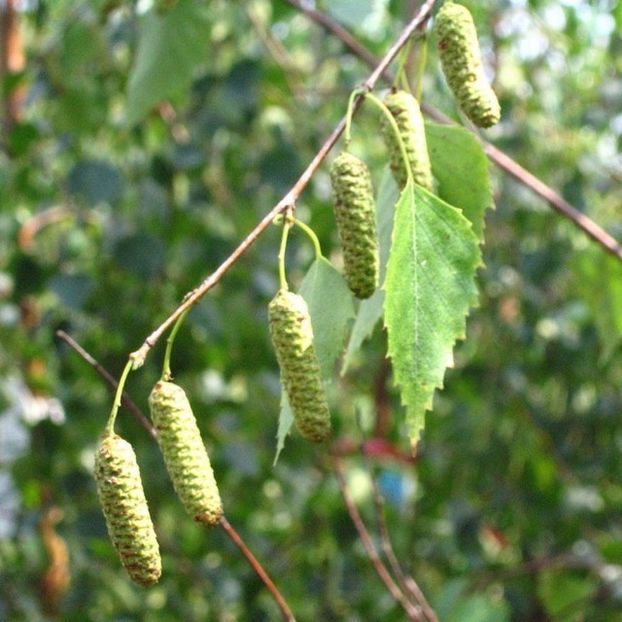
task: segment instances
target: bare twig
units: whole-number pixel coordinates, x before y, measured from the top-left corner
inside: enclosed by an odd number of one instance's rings
[[[490,160],[524,186],[548,203],[550,207],[556,211],[609,253],[622,261],[622,246],[606,231],[599,225],[568,202],[549,186],[529,172],[504,152],[480,138],[485,152]],[[375,67],[379,60],[368,49],[357,41],[341,26],[328,15],[305,7],[299,0],[284,0],[337,37],[343,44],[370,67]],[[427,116],[443,124],[454,124],[452,120],[434,107],[424,103],[421,108]],[[393,77],[386,71],[383,76],[388,83],[392,83]]]
[[[270,55],[283,72],[284,77],[291,91],[295,96],[300,97],[302,93],[299,82],[299,72],[289,56],[287,51],[282,44],[263,23],[261,19],[257,14],[253,6],[249,3],[246,8],[246,13],[259,39]]]
[[[285,622],[296,622],[293,614],[287,603],[266,571],[255,557],[239,535],[224,516],[220,520],[221,526],[227,535],[239,549],[249,564],[271,594],[282,613]],[[116,389],[118,383],[108,371],[74,339],[62,330],[57,330],[56,335],[66,343],[101,376],[112,389]],[[157,435],[153,426],[137,405],[124,393],[122,397],[122,403],[138,420],[154,440]]]
[[[71,348],[99,374],[109,386],[113,392],[117,389],[118,383],[116,379],[91,355],[76,341],[72,337],[62,330],[57,330],[55,334]],[[155,429],[149,419],[145,416],[141,410],[125,392],[123,392],[121,400],[124,407],[130,412],[154,440],[157,436]]]
[[[233,542],[238,548],[247,560],[249,564],[260,578],[273,597],[280,609],[284,619],[290,622],[295,622],[294,616],[286,602],[274,584],[261,565],[225,517],[220,518],[220,524]]]
[[[347,509],[349,515],[357,531],[368,556],[373,565],[376,572],[385,585],[389,592],[393,597],[402,607],[408,616],[409,619],[415,622],[423,622],[423,618],[419,609],[409,601],[391,576],[388,570],[380,558],[373,543],[370,535],[354,502],[349,493],[346,485],[340,460],[336,457],[333,457],[333,470]]]
[[[185,311],[197,303],[245,253],[280,213],[295,206],[296,201],[300,196],[314,174],[345,129],[346,117],[344,116],[316,154],[303,173],[285,196],[269,211],[223,263],[197,287],[186,295],[183,301],[164,322],[149,335],[139,349],[130,355],[136,367],[142,365],[146,356],[162,335],[177,319]],[[419,25],[429,18],[435,0],[426,0],[417,14],[410,22],[361,87],[363,91],[372,91],[380,78]],[[359,109],[365,96],[361,95],[355,100],[354,111]]]
[[[392,545],[387,526],[384,508],[384,500],[363,445],[361,449],[373,488],[374,504],[376,513],[381,544],[382,549],[403,591],[408,594],[417,602],[425,616],[429,622],[438,622],[438,618],[426,598],[423,592],[413,577],[405,574],[396,556]]]

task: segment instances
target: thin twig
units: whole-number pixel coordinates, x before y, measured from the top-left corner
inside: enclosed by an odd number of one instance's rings
[[[198,286],[184,297],[183,301],[164,322],[149,335],[139,349],[130,355],[137,367],[142,365],[150,349],[155,345],[162,335],[175,321],[181,314],[202,299],[205,295],[242,256],[268,227],[278,215],[288,209],[293,209],[298,199],[314,174],[345,129],[346,117],[344,116],[316,154],[298,180],[286,194],[261,220],[222,264]],[[429,18],[435,0],[426,0],[417,14],[405,28],[394,44],[379,62],[363,85],[362,92],[372,90],[388,67],[419,25]],[[355,102],[354,111],[358,110],[364,99],[364,93]]]
[[[303,95],[299,82],[299,72],[282,43],[273,35],[270,29],[265,26],[260,18],[256,13],[252,5],[248,4],[246,8],[246,13],[256,33],[258,38],[279,67],[282,71],[285,79],[292,93],[297,97]]]
[[[372,483],[373,495],[381,544],[382,549],[403,591],[409,594],[419,605],[422,611],[429,622],[438,622],[438,618],[426,598],[423,592],[413,577],[405,574],[395,554],[389,534],[386,522],[384,500],[380,490],[367,454],[362,444],[361,449],[369,476]]]
[[[389,592],[393,597],[402,607],[410,619],[415,622],[423,622],[423,618],[418,608],[413,605],[406,597],[398,585],[394,581],[385,565],[380,558],[373,543],[370,535],[354,502],[349,493],[346,485],[340,460],[333,456],[332,464],[336,479],[342,495],[349,515],[357,531],[368,556],[373,565],[376,572],[387,588]]]
[[[247,560],[249,564],[261,579],[266,587],[271,593],[274,599],[277,603],[282,613],[284,619],[289,622],[295,622],[295,617],[284,599],[266,572],[236,531],[224,516],[220,520],[220,524],[233,542],[238,548]]]
[[[485,152],[490,160],[524,186],[543,199],[556,211],[609,253],[622,261],[622,246],[606,231],[599,225],[568,202],[549,186],[528,171],[504,152],[479,137]],[[326,14],[307,8],[298,0],[284,0],[337,37],[343,44],[370,67],[375,67],[378,60],[367,48],[354,39],[345,29]],[[455,124],[451,119],[432,106],[422,103],[422,110],[429,117],[443,124]],[[386,71],[384,77],[385,81],[390,84],[394,78]]]
[[[76,341],[72,337],[62,330],[57,330],[55,334],[71,348],[99,374],[109,386],[113,392],[117,389],[118,383],[116,379],[91,355]],[[124,390],[121,400],[122,405],[130,412],[154,440],[158,437],[154,427],[148,418],[144,414]]]
[[[295,619],[287,603],[268,574],[239,535],[224,516],[220,520],[221,527],[242,553],[250,565],[273,597],[287,622],[295,622]],[[66,343],[101,376],[112,389],[116,389],[118,383],[108,371],[74,339],[62,330],[57,330],[56,335]],[[155,429],[151,423],[136,404],[124,393],[122,397],[122,403],[139,421],[154,440],[157,435]]]

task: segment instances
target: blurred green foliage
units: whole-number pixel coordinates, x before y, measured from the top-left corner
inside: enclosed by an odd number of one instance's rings
[[[163,554],[163,578],[146,592],[129,583],[108,540],[91,475],[94,449],[112,400],[96,373],[53,335],[65,329],[115,375],[148,334],[286,192],[344,112],[350,91],[366,77],[368,70],[333,38],[282,1],[224,2],[147,2],[40,0],[23,4],[19,17],[28,57],[24,71],[2,77],[3,98],[22,96],[23,114],[4,130],[0,170],[0,620],[36,622],[56,617],[64,621],[275,620],[279,610],[222,530],[204,532],[189,521],[173,493],[155,444],[124,410],[117,430],[135,446]],[[486,215],[485,268],[479,271],[480,307],[470,314],[467,335],[430,413],[415,465],[384,459],[373,464],[386,500],[387,521],[398,558],[419,582],[443,621],[618,620],[622,599],[622,458],[621,267],[517,183],[492,169],[497,210]],[[275,357],[269,342],[266,305],[278,286],[276,264],[279,230],[272,227],[189,316],[177,340],[172,370],[191,398],[211,456],[228,518],[263,562],[300,620],[404,620],[375,574],[350,521],[324,449],[311,447],[294,434],[273,468],[280,393]],[[499,0],[488,3],[470,2],[503,111],[502,122],[486,136],[619,238],[622,166],[622,2],[614,1]],[[378,328],[332,391],[336,436],[358,442],[374,434],[377,379],[384,375],[385,334]],[[360,2],[319,2],[378,55],[387,50],[413,8],[407,0]],[[40,524],[50,505],[63,509],[56,530],[68,547],[71,585],[53,612],[39,587],[49,565]],[[318,233],[325,253],[339,263],[326,166],[309,184],[296,213]],[[364,109],[354,123],[354,151],[366,158],[378,186],[386,160],[375,115]],[[355,454],[346,460],[349,487],[370,527],[376,526],[372,492],[364,461]],[[431,44],[423,87],[424,100],[456,116]],[[164,347],[160,344],[126,387],[142,409],[158,374]],[[288,250],[289,277],[298,284],[314,256],[304,235],[293,235]],[[390,387],[387,440],[408,452],[402,407]]]

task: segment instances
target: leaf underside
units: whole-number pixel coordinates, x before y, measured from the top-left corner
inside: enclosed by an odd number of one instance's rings
[[[299,292],[307,303],[314,333],[314,343],[323,379],[326,383],[332,377],[336,361],[343,349],[344,340],[349,325],[354,316],[353,297],[342,275],[324,258],[315,259],[302,281]],[[284,391],[282,389],[279,422],[277,433],[277,447],[274,463],[275,465],[294,421],[292,411]]]

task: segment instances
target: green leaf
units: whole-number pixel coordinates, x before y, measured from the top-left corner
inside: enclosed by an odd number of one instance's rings
[[[477,238],[468,220],[456,209],[418,186],[414,191],[410,181],[405,188],[397,205],[393,233],[393,245],[387,268],[385,287],[385,322],[388,332],[388,353],[392,361],[396,383],[400,389],[402,402],[407,407],[407,421],[410,438],[413,443],[417,441],[424,426],[425,411],[431,409],[435,389],[442,388],[445,369],[453,364],[453,348],[456,340],[465,337],[465,321],[470,307],[477,303],[476,270],[482,261]]]
[[[508,622],[511,618],[508,604],[496,594],[489,593],[485,594],[479,593],[469,594],[468,580],[461,578],[449,580],[445,583],[434,600],[433,605],[439,620],[446,622]]]
[[[187,88],[190,84],[196,67],[206,60],[210,33],[209,24],[209,10],[206,4],[192,0],[182,0],[171,10],[162,16],[151,10],[141,22],[137,54],[129,77],[127,109],[127,123],[132,125],[141,120],[153,106]]]
[[[302,281],[299,292],[307,303],[314,333],[314,343],[323,378],[325,382],[332,378],[335,363],[342,351],[345,337],[349,324],[354,315],[353,297],[343,277],[326,258],[322,257],[315,260]],[[289,433],[294,420],[285,392],[282,390],[281,405],[277,435],[277,447],[274,463],[275,465],[284,446],[285,438]]]
[[[313,263],[302,281],[299,292],[307,303],[312,323],[314,334],[314,341],[323,379],[332,377],[336,360],[343,350],[344,341],[349,322],[354,316],[354,308],[353,297],[343,277],[332,265],[329,261],[322,257]]]
[[[576,573],[570,573],[566,571],[551,570],[542,572],[538,576],[537,592],[544,605],[546,611],[555,622],[571,622],[576,619],[577,612],[584,608],[586,600],[590,598],[596,588],[595,580],[587,576],[582,576]]]
[[[437,195],[449,204],[459,208],[471,223],[481,244],[484,239],[484,212],[490,207],[494,207],[489,175],[488,160],[479,141],[472,133],[461,127],[426,123],[426,136],[433,174],[437,182]]]
[[[622,340],[622,264],[615,258],[607,254],[601,249],[595,246],[588,246],[585,250],[576,252],[570,263],[574,268],[577,274],[575,282],[579,291],[590,310],[601,342],[603,362],[608,362]]]
[[[388,0],[334,0],[327,5],[328,11],[336,18],[348,27],[362,29],[369,32],[373,32],[379,27],[386,12]]]
[[[376,206],[380,259],[380,281],[383,282],[391,245],[391,237],[395,207],[399,196],[399,192],[388,165],[384,170],[377,194]],[[360,349],[364,341],[371,336],[376,325],[382,316],[384,301],[384,292],[379,288],[369,299],[361,301],[351,333],[341,371],[342,376],[346,373],[352,362],[354,357]]]

